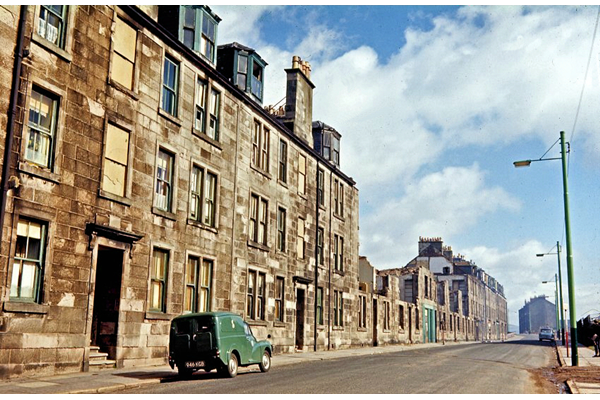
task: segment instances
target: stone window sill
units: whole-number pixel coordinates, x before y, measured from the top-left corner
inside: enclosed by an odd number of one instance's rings
[[[18,167],[20,172],[23,172],[36,177],[52,182],[56,184],[60,184],[61,180],[59,175],[46,169],[30,164],[26,162],[20,162]]]
[[[27,302],[9,301],[9,302],[4,303],[3,311],[7,312],[18,313],[43,314],[47,314],[49,307],[46,305],[34,303]]]

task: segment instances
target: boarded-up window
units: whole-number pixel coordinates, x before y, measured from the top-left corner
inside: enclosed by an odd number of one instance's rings
[[[109,123],[107,127],[105,150],[105,156],[102,186],[102,190],[121,196],[125,196],[125,192],[127,172],[129,143],[129,132],[121,129]]]
[[[300,259],[304,259],[305,251],[305,223],[304,219],[300,218],[298,218],[297,235],[297,257]]]
[[[137,36],[137,31],[129,25],[119,18],[117,18],[115,23],[113,64],[111,73],[112,79],[130,90],[133,90],[133,84],[135,60]]]

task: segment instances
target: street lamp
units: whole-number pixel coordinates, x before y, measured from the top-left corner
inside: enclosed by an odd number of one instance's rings
[[[566,344],[565,343],[565,334],[564,311],[563,297],[562,286],[561,263],[560,254],[561,250],[559,242],[557,241],[557,253],[546,253],[536,254],[537,257],[542,257],[546,255],[550,255],[557,254],[558,264],[558,277],[560,309],[560,330],[562,345]],[[556,273],[555,276],[556,279]],[[557,306],[558,309],[558,303]]]
[[[565,223],[566,235],[567,257],[567,270],[568,276],[569,298],[570,326],[572,354],[572,366],[578,366],[577,333],[574,284],[573,259],[570,226],[569,204],[568,195],[567,163],[566,156],[566,149],[564,135],[564,131],[560,131],[561,154],[561,158],[542,158],[535,160],[531,160],[517,161],[513,163],[515,167],[527,167],[533,162],[561,159],[562,163],[562,168],[563,186]]]

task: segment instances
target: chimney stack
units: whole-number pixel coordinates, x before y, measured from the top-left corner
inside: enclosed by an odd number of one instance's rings
[[[303,61],[299,56],[293,56],[292,61],[292,67],[285,70],[287,74],[287,80],[286,99],[284,123],[293,133],[312,147],[314,147],[312,132],[312,121],[313,91],[315,87],[310,78],[311,67],[307,61]]]

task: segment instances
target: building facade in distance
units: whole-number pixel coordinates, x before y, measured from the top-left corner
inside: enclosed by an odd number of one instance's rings
[[[526,301],[523,307],[519,311],[519,333],[538,333],[541,328],[549,327],[556,330],[557,317],[556,316],[556,305],[547,300],[545,295],[541,295],[532,298],[528,301]]]

